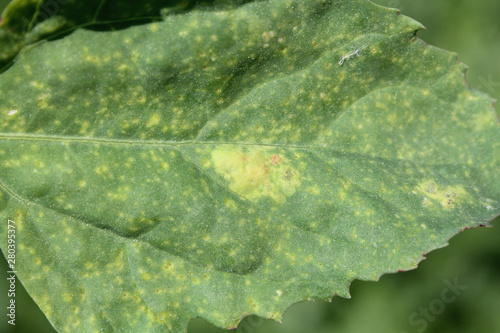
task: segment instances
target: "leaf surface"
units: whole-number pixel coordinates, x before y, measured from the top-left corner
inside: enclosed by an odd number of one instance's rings
[[[200,8],[165,17],[163,21],[111,32],[79,30],[58,41],[47,42],[21,53],[15,64],[0,77],[0,209],[2,221],[17,221],[17,272],[23,284],[57,330],[64,332],[183,332],[190,318],[202,317],[221,327],[235,327],[242,317],[251,314],[279,320],[288,305],[310,298],[328,299],[334,294],[346,296],[352,279],[374,280],[384,273],[414,268],[427,252],[446,245],[449,238],[462,229],[486,224],[500,213],[500,129],[489,97],[468,88],[464,80],[464,68],[454,54],[425,45],[413,35],[422,25],[391,10],[363,1],[273,1],[258,2],[215,10]],[[7,252],[6,236],[1,238],[2,251]],[[1,222],[2,235],[7,235],[7,225]]]

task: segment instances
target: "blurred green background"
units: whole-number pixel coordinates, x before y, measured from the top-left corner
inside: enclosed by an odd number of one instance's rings
[[[379,282],[354,281],[351,288],[352,299],[334,298],[331,303],[320,301],[299,303],[291,307],[286,313],[282,324],[252,316],[244,319],[235,331],[221,330],[201,319],[193,319],[188,326],[188,333],[298,333],[373,332],[394,333],[500,332],[500,217],[491,223],[494,227],[468,230],[451,239],[449,246],[429,254],[415,271],[383,275]],[[460,60],[470,66],[467,79],[471,86],[500,100],[500,4],[499,0],[376,0],[378,4],[401,9],[402,14],[412,17],[425,25],[428,30],[419,32],[418,36],[430,44],[458,53]],[[17,310],[15,327],[8,325],[6,316],[0,322],[0,332],[30,332],[45,333],[54,331],[46,319],[18,282],[16,296]],[[0,263],[0,308],[5,309],[8,301],[7,296],[6,263],[2,256]],[[453,302],[442,301],[442,293],[447,287],[447,281],[466,287]],[[10,1],[0,0],[0,12]],[[427,317],[419,312],[427,310]]]

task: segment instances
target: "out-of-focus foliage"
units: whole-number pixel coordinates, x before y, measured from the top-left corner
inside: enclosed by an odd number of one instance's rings
[[[421,308],[427,308],[435,300],[441,298],[441,294],[446,285],[443,281],[453,281],[457,278],[461,285],[468,286],[454,302],[446,304],[443,312],[435,316],[434,321],[429,320],[425,332],[500,332],[500,318],[497,314],[500,303],[500,288],[498,281],[500,262],[500,220],[496,219],[493,229],[484,228],[466,231],[452,239],[449,247],[434,252],[414,271],[383,276],[379,282],[354,282],[351,291],[353,298],[349,300],[336,297],[332,303],[320,302],[306,302],[293,306],[285,315],[284,324],[261,320],[254,317],[247,318],[239,325],[238,332],[272,333],[341,332],[415,332],[423,326],[413,326],[409,324],[410,317]],[[495,15],[500,9],[500,3],[496,0],[484,0],[480,2],[472,0],[414,0],[388,1],[380,0],[376,3],[402,8],[402,13],[418,20],[429,29],[418,35],[429,43],[458,53],[461,60],[471,67],[467,77],[472,86],[500,99],[500,63],[497,58],[500,53],[500,26]],[[53,332],[49,324],[43,326],[38,322],[44,320],[43,314],[33,315],[39,309],[32,303],[28,304],[29,296],[22,294],[15,298],[19,301],[18,307],[17,329],[13,330],[3,319],[0,323],[0,332]],[[189,333],[227,332],[212,326],[201,319],[191,321]],[[0,274],[1,279],[0,289],[2,302],[7,288],[4,276]],[[1,266],[1,272],[5,275],[6,267]]]

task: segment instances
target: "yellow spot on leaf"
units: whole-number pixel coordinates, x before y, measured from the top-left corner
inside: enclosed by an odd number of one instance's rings
[[[94,169],[94,171],[99,175],[104,174],[108,172],[109,172],[109,167],[106,165],[101,165],[103,166],[99,166]]]
[[[159,114],[153,114],[149,119],[146,125],[148,126],[146,127],[152,127],[157,125],[160,124],[161,120],[161,118]]]
[[[149,273],[145,272],[141,272],[141,278],[146,281],[149,281],[151,279],[151,275]]]
[[[229,209],[234,211],[238,210],[238,206],[237,205],[234,201],[235,200],[227,199],[225,202],[226,207],[230,208]]]
[[[150,31],[153,32],[157,32],[159,30],[160,26],[158,23],[152,23],[154,24],[150,24],[149,27]]]
[[[161,162],[160,165],[162,169],[167,170],[169,169],[169,164],[166,162]]]
[[[445,208],[452,208],[459,201],[463,199],[463,197],[467,195],[467,193],[463,186],[458,185],[452,186],[445,186],[439,185],[433,181],[427,181],[419,184],[415,192],[424,194],[423,205],[426,206],[432,203],[438,203]]]
[[[62,296],[64,301],[67,302],[71,302],[72,300],[72,295],[68,293],[63,293],[63,295]]]
[[[494,111],[487,110],[489,111],[489,112],[477,114],[475,119],[474,120],[475,129],[478,131],[481,131],[494,126],[498,126],[495,118]]]

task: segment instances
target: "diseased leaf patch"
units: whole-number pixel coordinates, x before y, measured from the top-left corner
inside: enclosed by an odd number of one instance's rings
[[[203,162],[205,167],[210,167],[213,163],[213,169],[227,181],[229,188],[241,197],[251,200],[256,200],[264,196],[269,197],[281,205],[285,201],[286,197],[293,195],[297,190],[300,185],[300,175],[297,169],[293,167],[294,164],[283,156],[273,152],[273,149],[266,149],[251,147],[243,147],[235,145],[229,146],[220,146],[211,152],[211,160]]]
[[[419,191],[424,192],[425,197],[423,203],[424,206],[431,204],[431,202],[426,198],[430,198],[434,204],[439,204],[446,209],[450,209],[461,201],[463,202],[466,201],[467,193],[463,186],[453,186],[441,187],[432,181],[428,181],[421,184],[416,188],[418,192]]]

